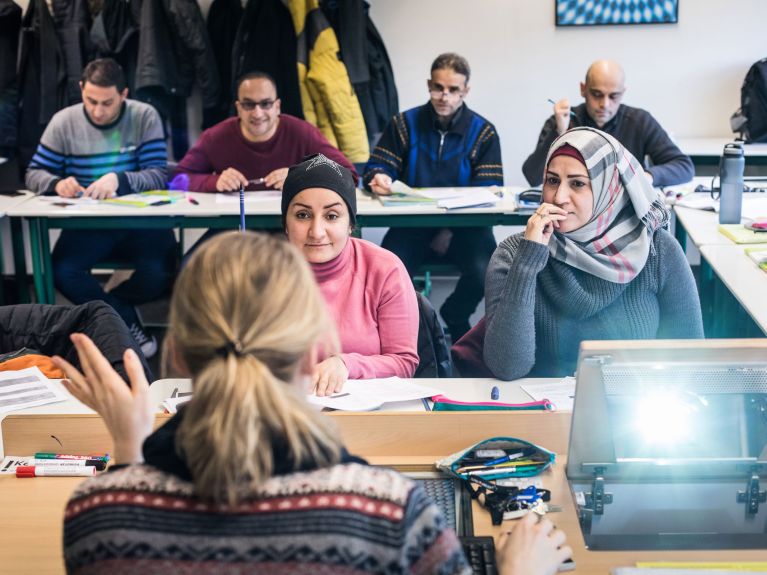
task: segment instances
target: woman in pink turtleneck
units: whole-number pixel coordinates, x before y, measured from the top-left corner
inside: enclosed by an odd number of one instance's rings
[[[392,253],[364,240],[350,237],[356,218],[356,190],[350,171],[319,153],[291,168],[283,186],[282,205],[283,223],[290,243],[302,251],[313,270],[339,334],[342,353],[328,357],[318,364],[314,380],[317,395],[324,395],[340,391],[346,380],[395,376],[411,378],[418,364],[417,343],[419,319],[416,295],[403,263]]]

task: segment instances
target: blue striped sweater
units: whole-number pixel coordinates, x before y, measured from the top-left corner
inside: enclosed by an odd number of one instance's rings
[[[431,102],[395,115],[384,131],[366,166],[363,181],[366,187],[377,173],[384,173],[413,187],[438,187],[503,185],[503,171],[499,136],[493,124],[471,110],[464,104],[453,119],[447,129],[441,130]]]
[[[82,104],[73,105],[60,111],[52,118],[43,135],[27,171],[26,178],[26,187],[37,193],[52,192],[59,180],[74,176],[82,186],[86,187],[104,175],[113,172],[117,174],[119,183],[118,195],[166,187],[167,151],[160,119],[155,109],[147,104],[133,100],[126,100],[118,120],[107,126],[97,126],[90,121]]]

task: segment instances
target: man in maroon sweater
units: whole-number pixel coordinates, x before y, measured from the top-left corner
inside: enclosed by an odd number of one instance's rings
[[[239,80],[236,101],[237,117],[230,118],[204,131],[194,146],[187,153],[178,165],[171,183],[171,188],[199,192],[222,192],[239,190],[241,185],[247,190],[281,189],[290,166],[300,162],[305,156],[321,153],[351,170],[356,183],[357,175],[353,166],[339,150],[332,146],[317,128],[305,121],[289,115],[281,115],[275,82],[267,73],[250,71]]]

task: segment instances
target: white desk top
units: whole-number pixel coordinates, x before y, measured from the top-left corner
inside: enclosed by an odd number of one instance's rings
[[[730,291],[763,331],[767,334],[767,304],[765,304],[765,294],[767,294],[767,273],[759,268],[755,262],[743,253],[746,246],[732,244],[730,245],[704,245],[701,249],[701,254],[708,262],[713,270]]]
[[[452,378],[450,379],[419,379],[413,380],[418,384],[432,387],[443,392],[451,398],[460,401],[489,401],[492,386],[498,386],[500,391],[500,401],[511,403],[531,401],[531,397],[521,389],[520,385],[543,384],[559,381],[559,378],[525,378],[510,382],[491,379],[466,379]],[[37,414],[90,414],[94,412],[69,394],[57,380],[52,383],[70,398],[66,401],[39,406],[0,415],[0,422],[6,415]],[[175,389],[182,393],[191,390],[191,381],[187,379],[162,379],[154,382],[150,387],[150,396],[153,404],[159,406],[162,401],[170,396]],[[423,411],[423,403],[418,401],[385,404],[381,411]],[[2,436],[0,428],[0,458],[4,457]]]
[[[0,218],[5,216],[8,211],[25,202],[35,195],[30,192],[26,191],[22,195],[14,196],[0,195]]]
[[[705,245],[735,245],[732,240],[718,231],[719,222],[717,213],[698,209],[675,206],[674,210],[677,220],[677,225],[682,225],[686,231],[693,244],[698,248]]]
[[[690,156],[721,156],[724,145],[735,140],[735,134],[718,137],[696,138],[679,138],[674,141],[683,153]],[[767,144],[744,144],[744,152],[746,156],[767,156]]]
[[[49,218],[84,217],[162,216],[205,217],[239,214],[239,202],[226,203],[216,202],[216,193],[188,193],[187,197],[196,199],[199,205],[195,205],[188,201],[180,200],[167,205],[138,208],[104,203],[91,203],[66,207],[56,206],[49,200],[43,200],[33,195],[7,211],[7,215],[14,217],[45,217]],[[408,206],[384,207],[381,202],[358,189],[357,196],[358,215],[427,215],[449,213],[445,209],[427,206]],[[449,212],[465,214],[483,213],[490,214],[516,212],[515,192],[525,188],[517,187],[503,187],[504,197],[499,203],[492,207],[460,209]],[[245,214],[280,215],[280,199],[272,197],[264,200],[246,200],[245,205]]]

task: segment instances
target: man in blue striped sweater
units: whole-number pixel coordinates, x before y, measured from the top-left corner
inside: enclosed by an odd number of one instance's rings
[[[57,194],[62,197],[85,197],[103,199],[125,194],[166,187],[167,155],[162,126],[158,113],[149,105],[127,98],[128,91],[122,69],[113,59],[99,59],[88,64],[83,72],[81,84],[83,103],[64,108],[52,118],[43,135],[26,174],[26,187],[39,194]],[[157,341],[145,335],[134,306],[158,297],[170,287],[176,243],[172,230],[68,230],[63,230],[53,252],[54,283],[61,293],[75,304],[101,299],[112,305],[125,321],[148,358],[157,352]],[[131,261],[136,270],[130,278],[107,294],[91,273],[94,264],[109,258]]]
[[[503,186],[503,171],[499,136],[493,124],[469,108],[464,101],[469,92],[470,67],[466,59],[456,53],[444,53],[434,60],[427,83],[430,99],[427,103],[394,116],[384,131],[365,168],[363,182],[366,188],[379,195],[390,195],[393,180],[400,180],[412,187]],[[455,289],[439,310],[455,342],[470,328],[469,319],[484,295],[484,281],[487,265],[497,245],[490,226],[454,228],[391,228],[385,237],[381,246],[399,255],[411,276],[430,255],[443,258],[459,268],[461,276]]]

